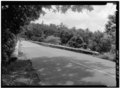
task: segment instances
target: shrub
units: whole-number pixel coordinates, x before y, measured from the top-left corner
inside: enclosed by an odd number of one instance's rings
[[[10,59],[8,59],[12,56],[11,55],[13,52],[15,48],[16,42],[16,36],[8,30],[4,30],[2,36],[2,65],[6,65],[8,63]]]
[[[44,41],[44,42],[49,43],[56,44],[60,44],[61,42],[59,37],[52,36],[48,36]]]
[[[115,58],[116,60],[115,54],[113,54],[109,52],[107,53],[105,53],[98,56],[100,58],[107,59],[108,60],[115,61]]]
[[[83,41],[82,37],[77,35],[78,36],[74,36],[68,41],[67,45],[69,45],[71,47],[78,48],[82,47]]]

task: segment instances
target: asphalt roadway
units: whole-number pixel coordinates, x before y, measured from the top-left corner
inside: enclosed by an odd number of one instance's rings
[[[111,61],[98,58],[90,55],[79,53],[74,52],[66,50],[54,48],[43,46],[33,43],[32,42],[23,40],[23,41],[20,42],[20,51],[23,52],[23,53],[26,58],[31,60],[34,68],[38,71],[39,76],[41,80],[40,83],[40,85],[73,85],[82,86],[86,85],[107,86],[116,86],[115,64],[116,63]]]

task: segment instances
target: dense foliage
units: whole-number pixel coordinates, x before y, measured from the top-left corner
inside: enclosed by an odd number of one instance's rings
[[[82,37],[80,36],[73,36],[68,42],[67,44],[71,47],[79,48],[82,47],[83,41]]]
[[[109,20],[107,24],[106,25],[106,31],[105,31],[108,35],[111,41],[111,52],[114,53],[115,53],[116,49],[116,45],[115,47],[116,43],[116,12],[114,15],[111,15],[109,16]]]
[[[106,25],[106,30],[104,32],[96,31],[94,33],[90,31],[88,30],[90,29],[76,29],[75,27],[71,28],[67,28],[62,22],[60,25],[56,25],[52,24],[48,25],[41,23],[43,24],[37,24],[31,23],[31,24],[26,26],[24,30],[27,30],[21,35],[23,35],[27,38],[29,39],[36,40],[43,42],[46,38],[48,42],[48,40],[52,39],[51,38],[49,39],[50,36],[54,36],[61,39],[58,39],[58,41],[62,42],[59,44],[72,47],[77,48],[83,48],[88,49],[102,53],[104,53],[109,52],[114,54],[115,52],[115,36],[116,38],[115,34],[116,30],[114,18],[115,18],[115,14],[114,16],[110,16],[109,19],[108,23]],[[112,28],[113,26],[111,28],[111,24],[113,25],[114,23],[114,29]],[[56,39],[55,41],[57,41]]]
[[[22,26],[29,23],[30,21],[35,19],[38,18],[41,11],[41,6],[31,5],[10,5],[12,4],[8,5],[7,3],[7,5],[3,3],[1,8],[2,10],[1,9],[2,13],[1,12],[2,16],[2,63],[3,65],[8,64],[8,63],[10,60],[11,55],[13,52],[15,48],[15,45],[17,41],[17,35],[21,30],[21,26]]]

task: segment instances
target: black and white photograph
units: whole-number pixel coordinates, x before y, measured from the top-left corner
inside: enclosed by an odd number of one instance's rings
[[[1,1],[1,87],[22,87],[26,86],[33,87],[53,87],[57,86],[68,87],[112,87],[119,87],[119,48],[118,50],[119,44],[119,2],[117,1],[57,1]]]

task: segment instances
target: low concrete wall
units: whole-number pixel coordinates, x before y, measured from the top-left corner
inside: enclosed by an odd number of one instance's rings
[[[39,44],[45,46],[54,47],[52,48],[57,48],[61,49],[68,50],[81,53],[90,54],[95,55],[99,55],[99,53],[95,51],[88,50],[84,49],[76,48],[69,47],[60,45],[56,45],[48,43],[41,42],[35,41],[31,41],[31,42]]]

